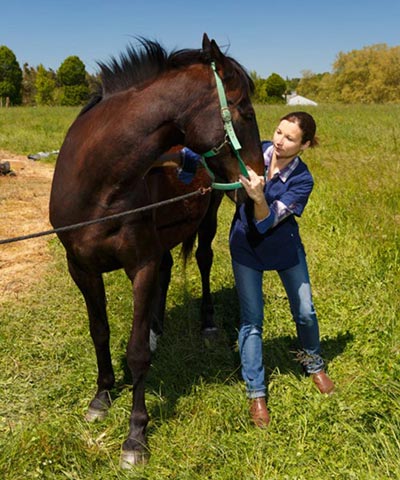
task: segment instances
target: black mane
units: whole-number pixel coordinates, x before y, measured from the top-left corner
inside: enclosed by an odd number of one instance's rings
[[[176,50],[168,53],[160,43],[140,37],[136,39],[141,43],[138,49],[131,44],[128,45],[125,53],[121,53],[118,58],[112,57],[106,62],[97,62],[100,69],[99,75],[101,82],[99,90],[82,109],[80,116],[90,109],[108,95],[134,87],[139,88],[147,82],[152,80],[161,74],[172,69],[176,69],[197,63],[210,63],[212,60],[207,53],[200,49],[186,49]],[[254,84],[242,66],[234,58],[224,57],[232,63],[232,76],[237,77],[238,82],[250,92],[254,92]]]
[[[134,86],[140,88],[145,82],[150,81],[162,73],[171,69],[192,64],[206,61],[205,57],[200,50],[189,50],[189,49],[173,51],[169,54],[159,42],[141,38],[137,38],[140,43],[140,48],[136,48],[131,44],[128,45],[125,53],[120,53],[119,58],[111,57],[107,63],[97,62],[100,69],[100,75],[103,95],[111,94],[116,92],[125,90]]]

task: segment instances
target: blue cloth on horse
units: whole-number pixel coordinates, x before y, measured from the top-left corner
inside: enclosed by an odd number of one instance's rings
[[[201,160],[201,156],[188,148],[184,147],[180,152],[181,157],[182,161],[182,167],[178,171],[178,177],[182,182],[186,184],[190,184],[195,176],[198,164]]]

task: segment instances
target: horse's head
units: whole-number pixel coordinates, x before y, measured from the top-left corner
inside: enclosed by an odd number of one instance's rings
[[[250,98],[254,87],[251,79],[240,64],[230,57],[223,54],[214,40],[209,40],[208,36],[204,33],[201,55],[203,63],[197,75],[197,84],[201,92],[201,102],[195,110],[185,128],[185,145],[204,156],[209,169],[222,189],[229,190],[231,197],[238,186],[238,178],[240,173],[245,173],[245,164],[251,166],[259,175],[263,175],[264,167],[259,134],[255,113]],[[245,190],[241,189],[235,193],[236,200],[243,200]],[[204,84],[198,83],[201,78]],[[223,187],[227,183],[232,185]]]

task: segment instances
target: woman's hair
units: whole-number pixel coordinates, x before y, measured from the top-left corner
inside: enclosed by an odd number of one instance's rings
[[[281,121],[285,120],[290,122],[295,123],[299,126],[303,133],[302,138],[302,145],[308,141],[310,142],[310,147],[318,146],[318,140],[316,136],[316,124],[314,119],[311,115],[306,112],[302,111],[296,112],[291,112],[282,117],[280,120]]]

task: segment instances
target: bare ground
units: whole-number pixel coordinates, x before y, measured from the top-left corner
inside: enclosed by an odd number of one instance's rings
[[[15,237],[50,229],[48,217],[48,207],[51,182],[54,170],[52,166],[38,162],[0,150],[0,162],[9,161],[13,172],[15,172],[16,176],[0,176],[0,239]],[[0,245],[0,303],[10,299],[16,299],[30,287],[39,280],[51,258],[48,245],[49,236],[3,245]]]

